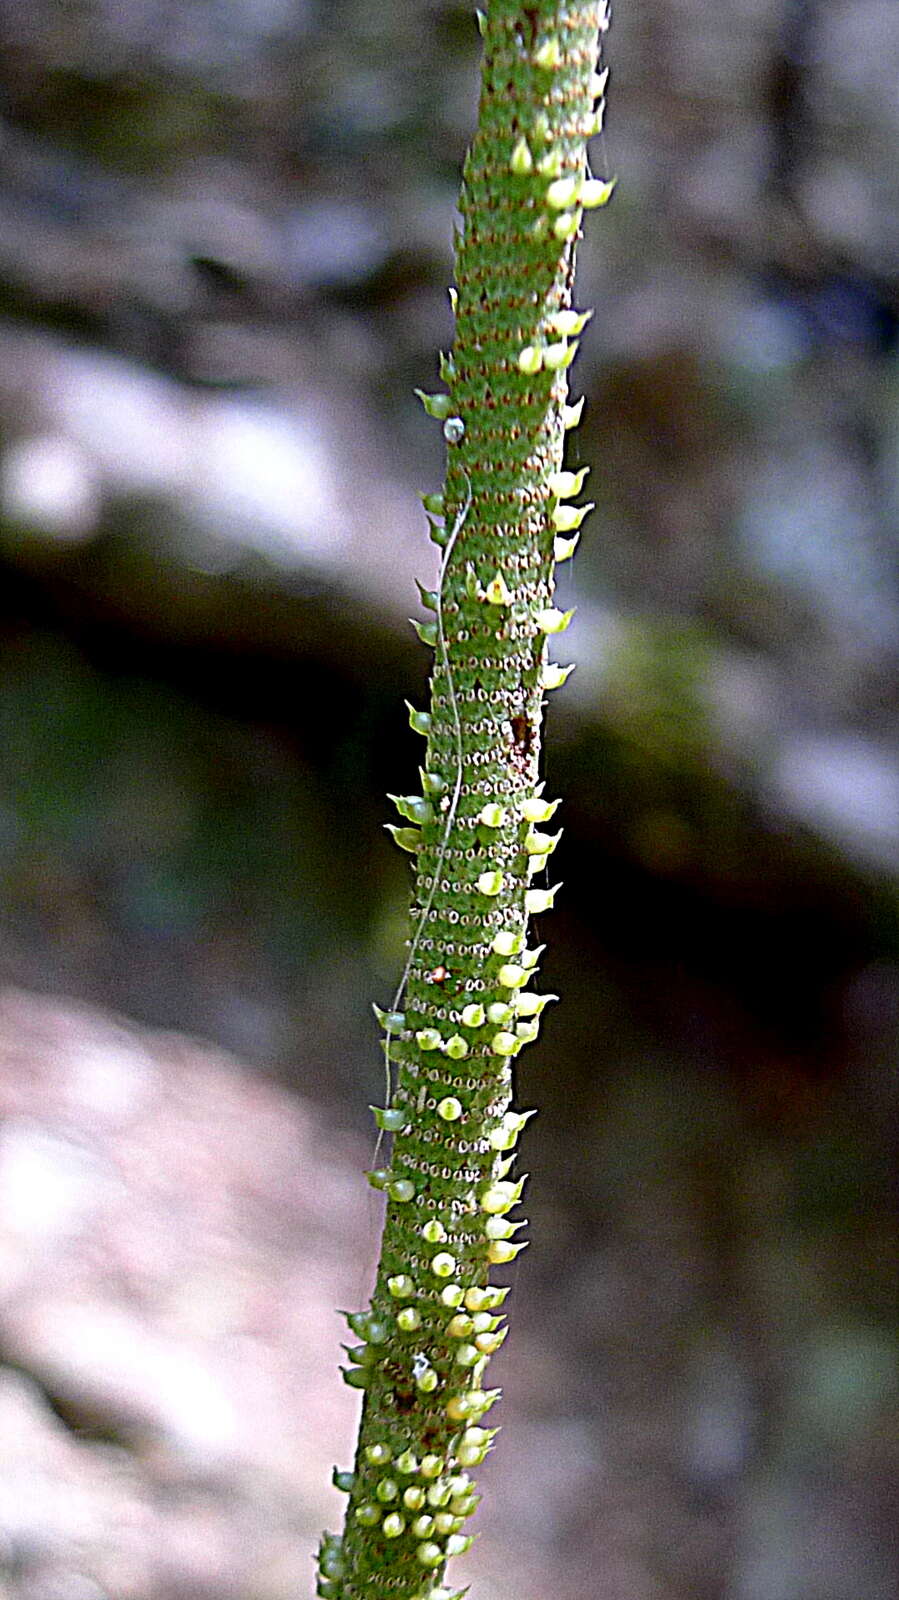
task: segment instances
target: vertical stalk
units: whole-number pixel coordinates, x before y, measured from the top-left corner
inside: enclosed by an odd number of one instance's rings
[[[344,1536],[324,1536],[318,1593],[333,1600],[424,1600],[451,1592],[440,1587],[447,1559],[472,1542],[463,1530],[478,1501],[468,1473],[484,1459],[494,1433],[483,1422],[497,1395],[484,1387],[485,1364],[505,1335],[497,1312],[508,1291],[490,1284],[491,1269],[515,1259],[520,1222],[508,1221],[524,1184],[509,1177],[517,1138],[528,1116],[511,1110],[511,1061],[536,1034],[547,997],[531,989],[540,950],[528,948],[528,917],[551,908],[555,888],[535,886],[559,837],[541,829],[555,811],[538,782],[543,696],[571,670],[549,663],[547,640],[570,620],[553,605],[553,563],[571,555],[587,507],[569,504],[586,475],[563,470],[564,435],[579,409],[567,407],[568,370],[587,316],[571,310],[575,250],[584,208],[604,204],[613,187],[588,175],[585,144],[601,120],[603,79],[597,76],[599,37],[607,23],[605,0],[492,0],[482,24],[484,55],[478,127],[464,167],[455,271],[456,344],[441,370],[449,393],[421,398],[444,425],[448,454],[444,495],[425,497],[434,539],[445,550],[438,591],[425,599],[435,614],[418,631],[435,650],[429,712],[410,712],[411,725],[427,739],[420,796],[393,796],[405,824],[392,832],[417,861],[409,961],[396,1008],[381,1015],[395,1090],[376,1120],[393,1139],[391,1167],[370,1176],[388,1194],[381,1257],[370,1310],[347,1316],[355,1341],[346,1380],[365,1392],[355,1469],[334,1479],[349,1495]]]

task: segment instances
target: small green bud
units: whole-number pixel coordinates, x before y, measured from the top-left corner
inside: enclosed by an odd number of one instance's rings
[[[362,1343],[354,1346],[343,1345],[342,1347],[351,1361],[358,1365],[370,1365],[374,1359],[375,1351],[366,1344]]]
[[[519,1042],[513,1033],[506,1031],[499,1031],[493,1037],[491,1044],[492,1053],[502,1056],[510,1056],[516,1053],[519,1047]]]
[[[488,582],[485,589],[485,596],[488,602],[497,606],[507,606],[511,604],[512,594],[508,588],[501,572],[497,570],[493,579]]]
[[[409,717],[409,727],[415,732],[425,736],[430,735],[432,719],[429,713],[416,710],[410,703],[406,701]]]
[[[594,503],[590,502],[583,506],[577,507],[567,504],[556,505],[551,512],[551,520],[556,532],[567,533],[579,528],[584,519],[594,507]]]
[[[493,801],[485,805],[479,813],[477,819],[479,823],[492,829],[503,827],[507,817],[507,810]]]
[[[559,799],[552,801],[547,801],[540,795],[535,795],[527,798],[520,803],[519,810],[523,819],[530,823],[538,823],[550,820],[554,815],[561,803]]]
[[[385,1538],[397,1538],[404,1532],[406,1524],[404,1518],[397,1512],[390,1512],[384,1519],[382,1526],[382,1531]]]
[[[588,322],[594,314],[592,310],[578,312],[572,309],[565,309],[550,314],[547,318],[547,326],[558,334],[565,337],[574,337],[581,333]]]
[[[564,666],[554,663],[545,663],[541,675],[541,687],[545,690],[549,691],[562,687],[575,668],[575,663]]]
[[[539,629],[548,635],[562,632],[566,630],[574,614],[574,608],[564,612],[554,607],[546,607],[537,611],[535,615],[535,621]]]
[[[432,1367],[428,1366],[421,1370],[415,1378],[416,1387],[423,1393],[433,1393],[439,1385],[439,1381],[438,1374]]]
[[[461,1021],[467,1027],[474,1029],[481,1027],[485,1020],[485,1014],[484,1007],[476,1002],[464,1007],[461,1014]]]
[[[367,1389],[371,1375],[367,1368],[355,1367],[340,1369],[344,1381],[348,1386],[359,1389]]]
[[[517,1183],[505,1182],[491,1184],[481,1197],[480,1204],[482,1210],[489,1215],[501,1215],[509,1211],[519,1200],[523,1191],[524,1179]]]
[[[387,1283],[388,1291],[393,1298],[400,1299],[410,1298],[415,1292],[414,1280],[408,1274],[400,1274],[388,1278]]]
[[[555,850],[562,836],[562,831],[552,835],[543,831],[531,828],[525,838],[524,847],[529,854],[537,856],[547,856]]]
[[[382,1108],[371,1105],[370,1109],[373,1113],[376,1126],[383,1131],[392,1132],[397,1132],[401,1130],[407,1121],[407,1112],[398,1108]]]
[[[561,471],[551,474],[548,480],[548,485],[552,493],[561,499],[570,499],[580,493],[585,479],[590,470],[588,465],[576,472],[566,471]]]
[[[436,1479],[442,1473],[444,1465],[443,1458],[434,1454],[428,1454],[423,1457],[419,1470],[422,1477],[431,1480]]]
[[[498,1327],[502,1319],[491,1316],[487,1311],[481,1311],[476,1313],[472,1320],[474,1333],[476,1335],[486,1332],[492,1332]]]
[[[465,1553],[471,1546],[473,1542],[472,1536],[464,1536],[454,1533],[449,1536],[446,1541],[445,1552],[448,1558]]]
[[[470,1476],[466,1473],[454,1474],[446,1480],[452,1496],[455,1497],[468,1493],[471,1487],[472,1483]]]
[[[513,150],[510,160],[510,169],[514,174],[522,176],[530,173],[533,167],[533,158],[530,148],[526,139],[523,137],[518,140]]]
[[[378,1501],[385,1504],[390,1503],[397,1499],[399,1494],[399,1486],[393,1479],[385,1478],[378,1483],[375,1490],[375,1495]]]
[[[433,820],[434,811],[429,801],[422,797],[411,795],[406,796],[400,795],[388,794],[387,798],[392,802],[401,816],[418,825],[422,825]]]
[[[591,78],[590,89],[591,97],[595,100],[601,97],[605,91],[609,76],[609,68],[607,67],[601,71],[593,74]]]
[[[554,902],[555,895],[560,885],[556,885],[549,889],[530,889],[525,892],[525,909],[529,915],[537,915],[552,909]]]
[[[516,954],[521,950],[523,943],[523,934],[510,930],[502,930],[495,935],[491,945],[493,952],[499,955],[506,956]]]
[[[425,1052],[439,1050],[443,1043],[442,1037],[436,1029],[426,1028],[416,1032],[415,1038],[419,1048]]]
[[[415,1192],[415,1187],[412,1181],[407,1179],[400,1179],[389,1183],[388,1192],[391,1199],[398,1203],[405,1203],[413,1199]]]
[[[576,533],[573,537],[567,538],[556,536],[553,543],[553,555],[555,563],[559,563],[571,558],[576,550],[580,535]]]
[[[413,1307],[404,1307],[397,1315],[397,1325],[405,1334],[417,1331],[421,1325],[421,1314]]]
[[[452,1492],[448,1483],[443,1481],[437,1481],[427,1492],[427,1501],[429,1506],[435,1510],[446,1506],[449,1502]]]
[[[445,1047],[445,1053],[451,1060],[459,1060],[463,1059],[468,1055],[469,1047],[467,1042],[464,1037],[458,1034],[454,1034],[447,1041]]]
[[[422,643],[431,648],[436,648],[438,638],[437,621],[422,621],[410,617],[411,624]]]
[[[364,1174],[370,1186],[377,1190],[382,1191],[387,1188],[391,1175],[389,1169],[381,1168],[367,1171]]]
[[[389,1340],[391,1328],[390,1322],[382,1318],[369,1314],[365,1329],[360,1331],[361,1337],[371,1344],[383,1344]]]
[[[470,1391],[470,1397],[472,1418],[481,1417],[488,1412],[501,1396],[501,1390],[496,1389],[485,1391]],[[504,1291],[497,1290],[496,1293],[507,1293],[508,1289]]]
[[[465,433],[465,424],[461,417],[455,416],[449,416],[443,423],[443,434],[447,444],[456,445],[460,443]]]
[[[528,1021],[522,1021],[517,1024],[515,1030],[517,1037],[525,1044],[535,1042],[539,1035],[539,1022],[535,1019]]]
[[[493,1149],[499,1152],[510,1150],[514,1148],[517,1138],[516,1134],[505,1123],[492,1130],[488,1136],[488,1141]]]
[[[582,186],[580,196],[580,202],[585,209],[593,209],[606,205],[610,199],[615,188],[617,180],[613,179],[607,182],[595,179],[587,179]]]
[[[487,1452],[494,1431],[474,1427],[466,1429],[456,1453],[459,1463],[464,1466],[474,1466],[480,1464]]]
[[[569,430],[577,426],[581,419],[586,397],[582,395],[577,402],[572,405],[564,405],[562,409],[562,420],[564,429]]]
[[[466,1369],[474,1366],[480,1358],[480,1354],[475,1345],[466,1343],[459,1346],[455,1353],[454,1359],[456,1364]]]
[[[483,1231],[484,1237],[489,1241],[512,1238],[522,1223],[510,1223],[504,1217],[492,1216],[486,1220]]]
[[[332,1473],[332,1484],[340,1491],[346,1493],[351,1492],[355,1480],[353,1472],[349,1471],[340,1471],[335,1467]]]
[[[423,606],[432,611],[436,611],[438,606],[438,591],[426,589],[420,581],[416,579],[416,583]]]
[[[440,1252],[432,1258],[430,1265],[434,1275],[440,1278],[449,1278],[456,1270],[456,1258],[448,1252]]]
[[[421,846],[422,836],[419,828],[407,827],[402,827],[392,824],[384,824],[385,830],[389,832],[397,845],[408,853],[416,853]]]
[[[379,1507],[369,1502],[358,1506],[354,1511],[355,1520],[364,1527],[375,1527],[380,1520],[382,1514]]]
[[[444,1537],[457,1531],[461,1525],[458,1518],[450,1512],[440,1511],[434,1517],[434,1530],[439,1536]]]
[[[406,1450],[399,1455],[394,1463],[396,1470],[405,1475],[410,1475],[418,1471],[418,1460],[412,1451]]]
[[[450,396],[441,393],[429,394],[417,388],[413,391],[421,402],[426,412],[429,416],[439,420],[443,420],[450,415],[452,408],[452,401]]]
[[[440,1293],[440,1299],[443,1305],[451,1309],[455,1309],[462,1303],[463,1297],[463,1292],[462,1287],[458,1284],[447,1284]]]
[[[487,1305],[491,1289],[478,1286],[473,1286],[466,1291],[465,1298],[465,1305],[471,1312],[480,1312]]]
[[[538,163],[538,170],[542,176],[553,178],[561,177],[564,161],[562,150],[555,148],[546,153]]]
[[[517,1015],[521,1017],[540,1016],[546,1005],[559,999],[558,995],[550,994],[541,995],[530,991],[521,990],[515,997],[515,1008]]]
[[[478,877],[476,885],[480,893],[486,896],[492,897],[501,893],[504,885],[504,880],[502,872],[498,870],[488,870]]]
[[[474,1514],[480,1502],[480,1495],[468,1494],[452,1499],[450,1507],[451,1511],[460,1519],[465,1519]]]
[[[339,1312],[345,1319],[351,1331],[359,1338],[368,1340],[371,1317],[371,1312],[357,1311],[359,1312]]]
[[[434,516],[440,517],[444,515],[444,498],[442,493],[432,493],[421,496],[425,511]]]
[[[428,1243],[433,1244],[445,1242],[448,1236],[445,1226],[435,1218],[428,1221],[421,1229],[421,1236]]]
[[[404,1029],[406,1020],[404,1012],[384,1010],[373,1003],[372,1008],[380,1025],[392,1033],[395,1033]]]
[[[416,1518],[412,1525],[412,1533],[417,1538],[423,1538],[433,1530],[434,1517],[428,1512],[426,1512]]]
[[[445,781],[439,774],[419,769],[422,780],[422,786],[425,794],[433,798],[438,798],[445,793],[448,786]]]
[[[470,1394],[467,1392],[450,1396],[445,1405],[445,1411],[450,1420],[454,1422],[462,1422],[471,1419]]]
[[[562,55],[559,39],[553,35],[548,38],[536,51],[533,58],[535,65],[545,70],[554,70],[561,65]]]
[[[549,138],[550,132],[550,126],[549,119],[546,113],[541,110],[535,117],[531,126],[531,132],[533,140],[538,143],[543,143]]]
[[[486,1252],[488,1261],[492,1264],[500,1265],[507,1264],[514,1260],[521,1251],[527,1247],[527,1242],[514,1244],[506,1240],[490,1241]]]
[[[534,969],[546,947],[544,944],[532,949],[522,951],[521,958],[521,964],[530,971]]]
[[[474,1326],[471,1317],[464,1313],[458,1313],[449,1321],[446,1331],[449,1338],[459,1338],[466,1337],[472,1333]]]
[[[516,988],[520,986],[526,981],[527,976],[526,969],[517,963],[505,963],[497,973],[497,983],[506,988]]]
[[[416,1553],[416,1557],[420,1564],[427,1568],[435,1568],[441,1565],[444,1559],[444,1555],[440,1545],[432,1541],[426,1541],[419,1544]],[[430,1523],[433,1519],[428,1519]]]
[[[523,347],[518,354],[517,363],[520,371],[527,375],[535,375],[540,371],[543,364],[543,353],[540,348],[532,345]]]
[[[449,1096],[441,1100],[437,1106],[437,1113],[444,1121],[451,1122],[461,1119],[463,1113],[463,1108],[457,1097]]]
[[[563,211],[557,216],[553,225],[553,233],[559,241],[569,240],[575,237],[580,226],[581,218],[581,211]]]
[[[487,1009],[488,1020],[493,1024],[499,1026],[512,1020],[514,1013],[513,1007],[509,1003],[497,1001],[490,1004]]]
[[[582,180],[577,177],[570,176],[555,178],[549,185],[546,191],[545,198],[546,203],[551,209],[562,211],[566,209],[576,201],[581,187]]]
[[[549,345],[543,352],[544,364],[548,370],[563,370],[571,364],[577,352],[579,342],[575,341],[569,343],[563,340]]]
[[[415,1512],[420,1511],[425,1503],[425,1491],[417,1486],[410,1486],[403,1492],[403,1502],[406,1509]]]
[[[481,9],[475,8],[475,16],[479,32],[482,37],[485,35],[487,26],[487,18],[486,13]]]

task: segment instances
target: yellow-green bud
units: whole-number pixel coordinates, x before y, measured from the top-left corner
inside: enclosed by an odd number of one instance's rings
[[[582,180],[577,177],[570,176],[556,178],[549,185],[546,191],[545,199],[548,206],[552,209],[563,211],[573,204],[577,198],[581,188]]]
[[[521,372],[527,375],[535,375],[540,371],[543,364],[543,352],[537,346],[525,346],[518,353],[517,364]]]
[[[531,171],[533,166],[533,159],[530,148],[526,139],[522,136],[514,147],[510,160],[510,170],[517,175],[525,175]]]
[[[616,186],[616,179],[605,182],[595,179],[588,179],[582,185],[580,195],[580,202],[584,208],[593,209],[607,204]]]
[[[577,507],[567,504],[559,504],[554,507],[551,513],[551,520],[556,531],[562,533],[567,533],[579,528],[584,519],[594,507],[594,503],[590,502],[583,506]]]

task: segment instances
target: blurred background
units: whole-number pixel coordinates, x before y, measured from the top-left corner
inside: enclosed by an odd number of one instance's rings
[[[475,116],[479,38],[470,6],[435,0],[0,0],[0,1597],[4,1600],[291,1600],[314,1592],[310,1545],[341,1514],[329,1467],[350,1462],[357,1402],[338,1380],[339,1306],[368,1294],[378,1211],[361,1178],[382,1077],[370,1001],[388,1002],[401,963],[407,871],[384,836],[385,792],[414,789],[418,752],[401,700],[422,701],[427,661],[405,620],[435,565],[417,495],[440,485],[443,441],[411,393],[436,386],[438,346],[450,343],[451,230],[460,164]],[[572,446],[597,501],[574,572],[561,579],[579,671],[551,706],[546,767],[566,825],[544,983],[564,997],[520,1067],[519,1101],[542,1108],[525,1141],[534,1243],[519,1269],[511,1339],[495,1365],[505,1426],[468,1575],[484,1600],[891,1600],[899,1468],[895,1275],[899,629],[899,7],[883,0],[619,0],[606,50],[612,73],[607,132],[591,158],[619,187],[581,246],[579,303],[598,308],[572,376],[588,407]]]

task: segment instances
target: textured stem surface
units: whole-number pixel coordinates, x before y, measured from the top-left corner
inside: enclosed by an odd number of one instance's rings
[[[318,1592],[335,1600],[421,1600],[440,1595],[446,1560],[467,1547],[466,1522],[478,1503],[469,1475],[491,1444],[484,1418],[493,1398],[483,1385],[486,1360],[504,1337],[496,1311],[507,1292],[489,1284],[491,1268],[514,1259],[518,1224],[508,1221],[522,1188],[508,1175],[524,1117],[510,1110],[512,1059],[535,1036],[544,999],[531,989],[538,953],[527,946],[528,917],[551,907],[553,890],[540,887],[555,838],[541,829],[553,812],[538,783],[543,693],[563,680],[563,670],[548,663],[547,639],[568,621],[552,604],[554,561],[570,554],[584,509],[566,502],[581,489],[583,474],[562,471],[568,370],[585,319],[570,309],[575,247],[584,207],[602,204],[612,191],[586,170],[586,140],[599,129],[603,84],[596,74],[605,0],[493,0],[483,24],[484,58],[478,129],[465,164],[456,265],[456,338],[442,371],[449,393],[424,399],[443,423],[449,451],[444,495],[425,498],[445,561],[432,621],[419,629],[435,650],[429,712],[410,715],[427,740],[421,796],[398,796],[397,840],[416,856],[411,952],[402,1008],[383,1017],[396,1090],[378,1120],[394,1140],[390,1168],[371,1176],[388,1194],[381,1258],[370,1310],[351,1315],[350,1383],[365,1392],[354,1472],[337,1478],[350,1495],[343,1537],[324,1536]]]

